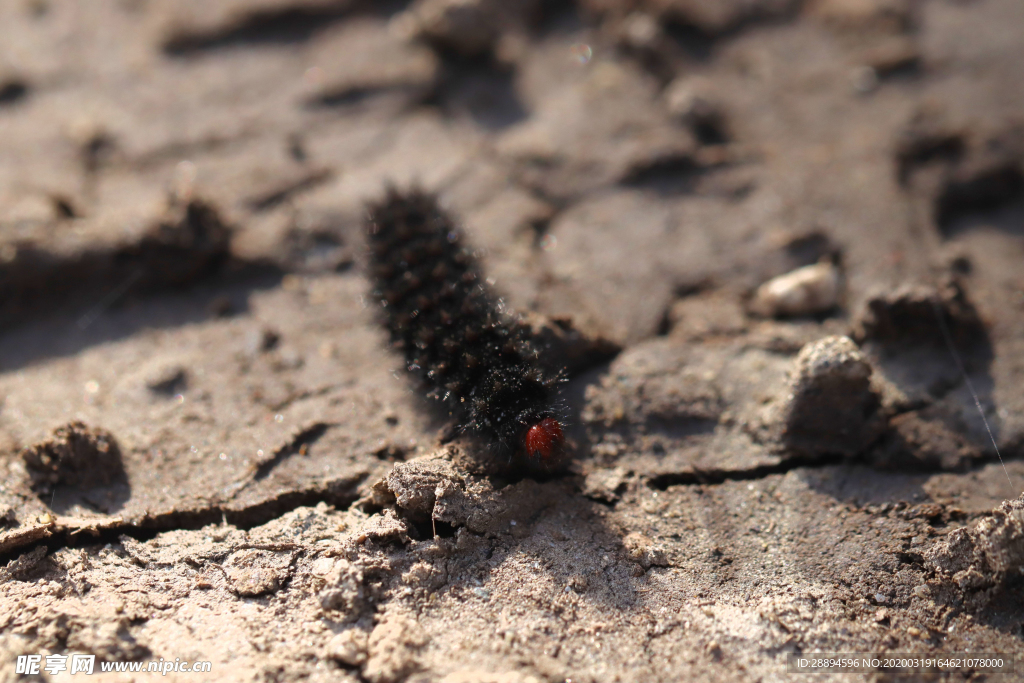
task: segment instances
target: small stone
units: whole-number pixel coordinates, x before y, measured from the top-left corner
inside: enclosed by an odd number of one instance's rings
[[[766,317],[799,317],[827,313],[839,305],[842,292],[842,277],[838,268],[832,263],[824,262],[800,268],[772,279],[760,286],[756,292],[750,306],[751,312]]]
[[[849,337],[833,335],[807,345],[798,354],[790,382],[790,395],[784,409],[782,441],[790,448],[804,453],[855,455],[861,453],[881,435],[885,423],[878,410],[880,401],[870,384],[872,368],[866,357]]]
[[[631,559],[643,570],[647,570],[654,566],[668,566],[667,556],[664,549],[642,534],[636,532],[628,534],[622,541]]]
[[[360,666],[367,660],[368,636],[365,631],[356,628],[352,628],[338,634],[332,638],[327,647],[327,653],[329,657],[350,666]]]

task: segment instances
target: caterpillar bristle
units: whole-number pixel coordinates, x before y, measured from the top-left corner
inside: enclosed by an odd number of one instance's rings
[[[524,462],[534,467],[551,468],[562,459],[565,438],[554,407],[554,389],[561,376],[550,376],[537,365],[538,352],[522,328],[504,315],[502,303],[485,285],[476,257],[453,220],[439,205],[435,196],[419,190],[400,192],[391,187],[383,199],[370,205],[366,232],[372,261],[369,271],[374,278],[372,297],[380,303],[382,320],[390,336],[391,346],[404,352],[407,369],[421,385],[428,400],[439,403],[440,412],[459,420],[463,430],[505,446]]]

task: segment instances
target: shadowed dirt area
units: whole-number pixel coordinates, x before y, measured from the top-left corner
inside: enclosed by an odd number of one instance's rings
[[[1024,654],[1024,87],[1024,2],[998,0],[13,0],[0,4],[0,681],[68,679],[69,671],[19,672],[18,656],[95,654],[98,680],[139,680],[153,674],[99,672],[100,662],[210,661],[210,674],[169,672],[171,680],[501,683],[643,681],[921,680],[922,672],[790,674],[789,657],[809,653]],[[523,472],[433,413],[387,342],[368,276],[363,220],[389,185],[432,191],[463,227],[493,289],[537,341],[543,366],[567,372],[561,398],[571,458],[551,473]],[[1010,680],[1012,676],[962,669],[942,680]]]

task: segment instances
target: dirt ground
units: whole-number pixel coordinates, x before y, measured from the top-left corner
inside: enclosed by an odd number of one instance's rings
[[[0,4],[0,661],[0,680],[74,680],[69,671],[19,675],[18,655],[88,653],[103,661],[211,661],[212,673],[169,673],[168,680],[413,682],[1013,680],[1017,673],[789,673],[790,655],[811,653],[1024,654],[1024,463],[1024,2],[1007,0],[11,0]],[[491,284],[534,331],[547,365],[569,372],[563,395],[572,457],[563,469],[541,476],[504,466],[428,410],[385,341],[365,275],[363,208],[391,183],[436,191],[478,249]],[[98,680],[148,680],[155,674],[95,673]]]

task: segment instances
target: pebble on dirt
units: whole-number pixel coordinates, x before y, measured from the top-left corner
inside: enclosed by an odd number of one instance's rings
[[[880,402],[870,383],[873,368],[853,340],[844,336],[831,336],[806,345],[798,354],[790,381],[790,393],[784,409],[782,440],[787,447],[795,451],[814,454],[839,454],[852,457],[862,452],[880,436],[884,427],[884,421],[878,409]]]
[[[823,262],[800,268],[774,278],[761,285],[756,292],[750,304],[751,312],[764,317],[799,317],[826,313],[835,308],[840,302],[842,291],[842,277],[838,268],[832,263]]]

